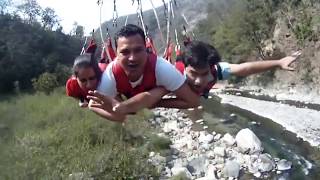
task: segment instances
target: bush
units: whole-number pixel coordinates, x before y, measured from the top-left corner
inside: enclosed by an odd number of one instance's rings
[[[41,92],[43,92],[48,95],[49,94],[53,91],[54,88],[58,87],[58,83],[57,78],[54,74],[48,73],[47,72],[42,74],[37,78],[39,79],[32,79],[32,83],[35,90]]]

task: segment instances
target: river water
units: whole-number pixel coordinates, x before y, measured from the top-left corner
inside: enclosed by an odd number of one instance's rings
[[[275,171],[269,179],[279,179],[286,180],[284,179],[311,180],[320,180],[320,149],[311,146],[306,142],[301,139],[296,137],[296,135],[286,130],[281,126],[268,119],[258,116],[257,115],[242,109],[228,105],[222,105],[217,97],[213,98],[202,102],[204,108],[201,110],[188,111],[187,113],[192,120],[204,119],[205,124],[210,128],[206,129],[210,132],[214,131],[222,134],[229,133],[234,136],[236,135],[238,131],[244,128],[250,128],[257,136],[261,141],[265,151],[273,156],[282,159],[286,159],[292,162],[292,169],[277,175]],[[245,174],[240,179],[251,179],[254,177],[252,176]],[[195,123],[194,129],[202,129],[203,126]]]

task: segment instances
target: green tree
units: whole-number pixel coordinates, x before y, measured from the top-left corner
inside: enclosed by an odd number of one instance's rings
[[[41,74],[37,79],[33,79],[32,81],[34,89],[37,91],[43,92],[47,94],[47,95],[51,93],[54,89],[54,88],[58,87],[58,84],[57,77],[53,74],[45,72],[46,73]]]
[[[41,19],[43,27],[48,30],[52,30],[53,27],[57,27],[59,26],[59,22],[58,17],[55,13],[55,11],[51,8],[48,7],[44,9],[41,14]]]
[[[24,1],[20,6],[19,4],[18,8],[26,17],[27,22],[30,24],[36,22],[37,18],[41,13],[42,10],[40,6],[37,2],[36,0],[24,0]]]

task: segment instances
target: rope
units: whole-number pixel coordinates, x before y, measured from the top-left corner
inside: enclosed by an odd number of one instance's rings
[[[129,15],[126,16],[124,27],[125,25],[126,27],[128,19]]]
[[[85,46],[87,45],[87,41],[88,37],[87,38],[86,36],[85,41],[84,43],[81,51],[80,54],[81,55],[85,53]]]
[[[168,3],[167,11],[168,9],[167,20],[167,36],[166,39],[167,37],[166,42],[168,45],[170,38],[170,22],[171,24],[170,19],[170,6]],[[169,4],[170,2],[170,0],[169,0]]]
[[[190,24],[189,24],[187,19],[185,15],[182,13],[181,15],[183,18],[185,22],[188,26],[189,27],[190,27]],[[190,30],[194,39],[196,38],[194,33],[193,32],[191,28],[189,28]]]
[[[153,0],[149,0],[152,6],[153,11],[156,18],[157,23],[159,31],[160,31],[160,37],[163,44],[165,44],[164,39],[161,28],[158,16],[156,10],[152,1]]]
[[[140,0],[138,0],[138,6],[137,10],[138,16],[140,19],[141,25],[143,29],[145,36],[147,35],[147,34],[144,23],[142,11],[142,2],[141,4]]]
[[[99,27],[100,31],[100,35],[101,41],[103,45],[104,49],[105,48],[104,39],[102,31],[102,10],[103,0],[98,0],[98,2],[97,2],[100,7],[99,17],[100,15],[99,20],[100,26]]]
[[[114,0],[114,4],[113,15],[113,27],[117,27],[118,11],[117,13],[116,6],[116,0]]]

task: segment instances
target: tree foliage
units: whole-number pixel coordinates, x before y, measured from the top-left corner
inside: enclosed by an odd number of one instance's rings
[[[46,94],[50,94],[54,89],[54,88],[58,87],[58,82],[57,78],[55,74],[44,72],[46,73],[41,74],[38,79],[33,79],[32,82],[34,89],[38,91],[43,92]]]
[[[35,22],[30,24],[16,15],[2,14],[0,17],[0,34],[2,34],[0,41],[0,92],[10,92],[14,88],[13,83],[18,80],[21,90],[25,89],[32,88],[31,79],[36,78],[45,72],[56,73],[56,69],[65,71],[65,67],[61,68],[61,65],[67,66],[71,66],[73,60],[78,54],[81,49],[80,39],[74,36],[66,35],[59,29],[53,31],[49,28],[43,28],[39,22]],[[48,23],[45,27],[51,27],[52,23]],[[63,84],[59,79],[59,83],[62,85]]]

